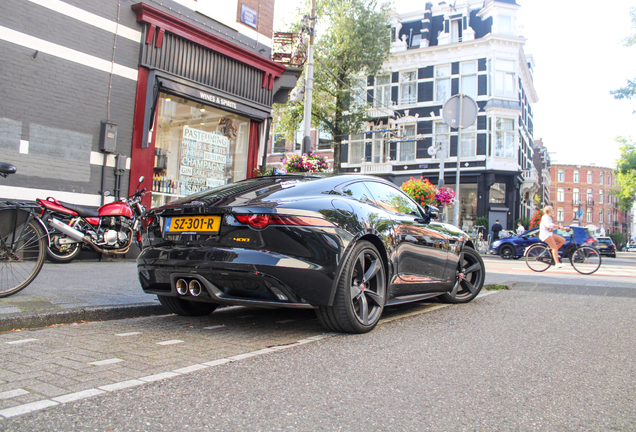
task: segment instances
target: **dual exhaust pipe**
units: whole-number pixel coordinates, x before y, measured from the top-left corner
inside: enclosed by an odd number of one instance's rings
[[[196,297],[200,295],[202,291],[201,285],[199,281],[195,279],[191,279],[189,282],[181,278],[177,280],[175,285],[177,293],[180,295],[187,295],[189,294]]]

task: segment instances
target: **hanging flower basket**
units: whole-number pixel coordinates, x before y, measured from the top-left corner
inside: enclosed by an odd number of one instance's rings
[[[436,189],[436,203],[438,207],[442,207],[454,205],[456,194],[454,190],[448,187],[440,187]]]
[[[428,205],[436,205],[436,190],[429,180],[421,177],[418,179],[411,177],[408,181],[402,184],[401,188],[403,191],[417,202],[423,206]]]
[[[287,173],[323,172],[328,170],[328,164],[324,156],[313,153],[307,154],[288,154],[282,162],[283,166],[283,170]]]

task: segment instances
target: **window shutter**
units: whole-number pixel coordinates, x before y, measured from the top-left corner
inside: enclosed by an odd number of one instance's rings
[[[368,91],[367,89],[367,101],[368,103],[373,104],[374,92],[374,90],[373,89],[369,89]]]
[[[369,75],[367,78],[367,86],[374,86],[374,77],[373,75]]]
[[[393,86],[391,89],[391,101],[397,103],[398,99],[398,88],[397,86]]]
[[[434,95],[434,81],[429,81],[427,82],[422,82],[418,83],[418,102],[433,101]]]
[[[457,155],[457,147],[458,139],[457,135],[452,135],[450,141],[450,156],[452,157],[456,157]]]
[[[393,83],[398,83],[399,81],[399,72],[392,72],[392,76],[391,81]]]
[[[483,58],[482,59],[478,59],[478,71],[486,71],[487,69],[487,59]]]
[[[487,147],[487,134],[479,133],[481,134],[477,134],[477,155],[486,155]]]
[[[483,95],[487,95],[487,75],[478,75],[478,94],[479,96]]]
[[[424,140],[418,141],[417,140],[416,154],[416,158],[419,159],[426,158],[430,157],[427,152],[427,150],[432,144],[432,138],[425,138]]]
[[[348,161],[348,144],[341,144],[341,163],[347,163]]]
[[[453,78],[451,81],[451,95],[455,95],[459,93],[459,78]]]
[[[418,69],[418,79],[434,78],[434,68],[433,66],[429,66],[427,67]]]
[[[397,144],[398,143],[390,143],[389,148],[389,156],[391,160],[395,161],[396,160],[396,156],[397,150],[396,152]]]

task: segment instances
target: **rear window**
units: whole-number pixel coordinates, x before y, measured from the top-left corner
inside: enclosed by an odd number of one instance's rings
[[[608,245],[613,244],[613,241],[609,238],[598,238],[598,243],[601,244]]]

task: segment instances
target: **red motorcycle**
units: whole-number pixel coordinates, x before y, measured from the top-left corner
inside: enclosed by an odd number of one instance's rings
[[[50,261],[58,263],[68,263],[77,257],[83,247],[105,254],[126,254],[135,240],[140,244],[140,218],[145,209],[141,203],[141,199],[145,193],[146,189],[138,190],[144,179],[143,175],[135,192],[131,197],[103,205],[98,210],[92,210],[76,205],[59,201],[52,197],[36,200],[43,210],[41,218],[46,224],[49,230],[50,243],[47,249],[47,256]]]

